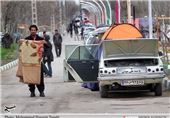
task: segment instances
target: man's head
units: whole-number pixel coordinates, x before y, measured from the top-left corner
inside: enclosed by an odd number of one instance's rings
[[[59,33],[58,32],[57,28],[55,31],[55,34]]]
[[[37,26],[35,25],[31,25],[29,28],[30,31],[32,36],[35,36],[38,30]]]

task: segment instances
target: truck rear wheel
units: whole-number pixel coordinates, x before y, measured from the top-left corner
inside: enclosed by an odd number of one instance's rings
[[[154,91],[155,92],[155,96],[162,96],[162,83],[156,83]]]
[[[109,88],[106,84],[105,86],[100,86],[100,94],[101,98],[107,98],[108,96],[108,92]]]

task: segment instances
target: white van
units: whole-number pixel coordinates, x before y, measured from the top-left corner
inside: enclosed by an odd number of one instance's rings
[[[151,91],[155,93],[155,96],[162,96],[162,81],[165,76],[162,62],[159,56],[158,51],[158,40],[154,39],[130,39],[122,40],[109,40],[101,42],[101,44],[97,45],[85,45],[87,46],[81,45],[66,45],[66,57],[64,61],[64,77],[65,81],[71,80],[75,79],[77,82],[88,83],[98,83],[101,97],[108,97],[108,94],[112,92],[118,92],[141,91]]]
[[[154,39],[139,39],[137,40],[121,40],[107,41],[103,43],[103,48],[102,55],[100,60],[99,69],[98,79],[99,83],[101,97],[107,97],[108,93],[110,90],[125,91],[147,90],[154,91],[156,96],[161,96],[162,94],[162,80],[165,76],[163,66],[163,64],[158,54],[158,40]]]

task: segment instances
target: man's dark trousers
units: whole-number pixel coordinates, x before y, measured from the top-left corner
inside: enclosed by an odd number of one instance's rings
[[[56,46],[55,44],[55,49],[57,57],[59,57],[61,55],[62,45],[61,44],[57,44]]]
[[[44,92],[45,87],[44,82],[43,68],[42,62],[41,65],[41,76],[40,80],[41,78],[40,83],[39,85],[36,85],[40,93]],[[30,92],[33,92],[34,94],[35,90],[35,84],[30,84],[28,85],[29,87]]]

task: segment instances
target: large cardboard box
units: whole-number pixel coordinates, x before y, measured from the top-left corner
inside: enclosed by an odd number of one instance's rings
[[[40,84],[41,74],[41,65],[39,64],[35,65],[35,64],[30,65],[29,63],[29,65],[25,64],[23,64],[22,68],[23,78],[23,82],[29,84]]]
[[[19,56],[18,67],[17,71],[16,76],[19,77],[20,80],[18,81],[23,82],[24,82],[23,79],[22,66],[21,54],[19,52]]]
[[[41,42],[42,41],[33,41],[27,40],[23,42],[20,48],[21,52],[22,63],[27,64],[40,64],[40,60],[42,57],[42,51],[41,49],[43,45]]]
[[[16,75],[18,77],[22,77],[23,76],[22,69],[22,65],[21,54],[19,52],[19,54],[18,67]]]
[[[20,78],[20,82],[22,82],[28,84],[40,84],[41,74],[41,65],[42,51],[43,45],[41,41],[33,41],[25,40],[20,47],[19,57],[19,61],[17,73],[16,75]]]

